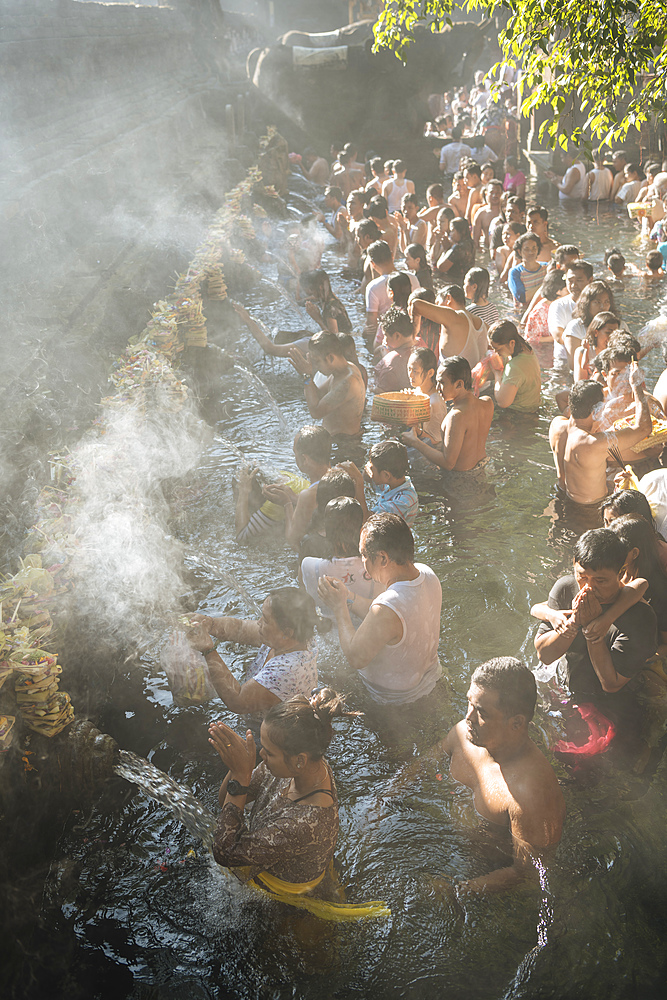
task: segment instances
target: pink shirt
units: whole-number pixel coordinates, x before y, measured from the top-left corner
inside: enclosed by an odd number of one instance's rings
[[[524,173],[519,170],[513,176],[508,173],[506,173],[503,185],[504,190],[507,191],[517,188],[526,183],[526,178]]]

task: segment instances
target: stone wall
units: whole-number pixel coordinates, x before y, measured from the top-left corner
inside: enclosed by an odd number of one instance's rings
[[[230,82],[224,17],[216,0],[176,0],[178,8],[80,3],[73,0],[3,0],[0,16],[1,148],[4,169],[0,183],[0,214],[6,251],[0,282],[5,335],[0,339],[0,477],[6,498],[5,524],[21,515],[12,500],[27,475],[43,476],[45,451],[62,446],[92,418],[110,363],[131,335],[144,327],[151,304],[167,292],[230,184],[236,183],[250,151],[236,149],[224,108],[244,102],[243,81]]]

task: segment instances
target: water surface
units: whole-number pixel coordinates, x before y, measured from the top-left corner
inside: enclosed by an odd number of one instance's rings
[[[431,765],[407,793],[386,805],[377,801],[400,765],[362,718],[339,721],[330,754],[341,802],[341,830],[335,863],[350,900],[386,899],[393,918],[331,928],[256,900],[216,867],[198,840],[164,807],[115,778],[89,817],[71,816],[52,864],[40,916],[53,939],[72,955],[73,996],[155,997],[377,997],[493,1000],[503,997],[622,998],[664,996],[667,924],[664,901],[667,862],[664,764],[652,777],[634,778],[605,763],[584,781],[555,764],[564,786],[569,816],[554,868],[541,889],[473,900],[461,908],[433,887],[433,877],[471,878],[507,862],[507,840],[481,827],[466,790],[449,781],[444,763]],[[415,527],[419,560],[432,566],[444,584],[440,654],[452,692],[443,732],[464,713],[470,672],[481,662],[495,655],[520,655],[535,665],[529,605],[543,597],[571,560],[572,533],[549,517],[554,475],[547,434],[560,377],[547,374],[543,407],[535,420],[499,413],[490,431],[488,489],[473,497],[449,497],[427,490]],[[266,359],[252,339],[232,343],[240,364],[226,376],[224,403],[215,438],[174,512],[173,524],[196,580],[195,604],[203,611],[219,615],[248,613],[230,572],[260,606],[268,589],[294,582],[296,559],[277,539],[241,549],[233,540],[232,476],[241,456],[267,470],[293,469],[292,434],[309,419],[300,381],[286,361]],[[118,674],[101,728],[193,790],[205,807],[215,812],[221,767],[206,740],[209,718],[233,719],[220,702],[197,708],[175,708],[155,651]],[[558,240],[577,243],[601,273],[604,249],[614,244],[638,264],[646,251],[631,223],[613,210],[574,215],[557,205],[552,207],[552,231]],[[245,301],[272,328],[312,327],[305,314],[263,285]],[[662,292],[631,280],[617,299],[633,333],[658,313]],[[321,639],[320,677],[348,694],[353,708],[363,695],[331,636]],[[546,749],[564,734],[558,697],[536,715],[533,736]],[[364,308],[339,275],[342,259],[329,247],[323,263],[360,330]],[[239,677],[252,653],[229,645],[223,654]],[[656,352],[646,364],[650,387],[663,366]],[[380,437],[381,428],[368,425],[367,443]],[[509,308],[504,292],[492,296]],[[361,360],[370,363],[359,338]]]

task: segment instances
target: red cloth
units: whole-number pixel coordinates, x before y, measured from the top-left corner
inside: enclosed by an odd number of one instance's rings
[[[560,740],[554,747],[554,752],[561,754],[568,754],[589,757],[605,752],[615,735],[615,729],[612,723],[590,703],[575,706],[590,730],[587,742],[580,746],[568,741]]]

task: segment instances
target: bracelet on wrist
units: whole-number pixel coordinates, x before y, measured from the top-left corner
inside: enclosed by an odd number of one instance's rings
[[[309,385],[313,380],[313,376],[311,375],[305,375],[303,376],[304,380],[304,385]]]

